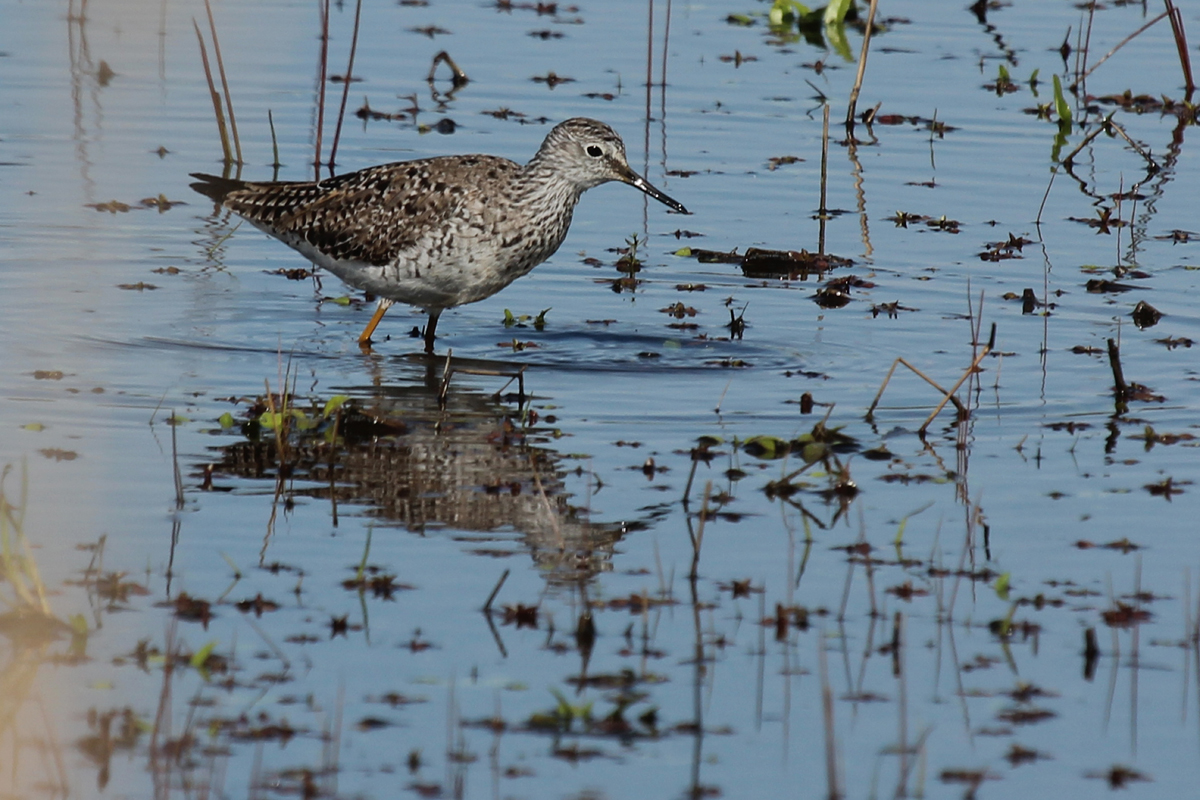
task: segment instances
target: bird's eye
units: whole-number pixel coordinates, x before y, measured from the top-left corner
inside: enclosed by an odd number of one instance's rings
[[[599,146],[595,145],[590,145],[586,147],[586,151],[589,156],[598,158],[598,157],[602,156],[603,152]]]

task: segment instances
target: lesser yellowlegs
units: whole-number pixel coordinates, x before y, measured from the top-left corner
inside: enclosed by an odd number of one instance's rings
[[[490,155],[448,156],[386,164],[316,182],[250,182],[197,173],[192,188],[228,208],[351,285],[379,297],[379,305],[358,341],[365,346],[387,309],[397,301],[420,307],[429,315],[424,332],[425,351],[432,354],[436,324],[442,310],[488,298],[550,257],[565,239],[576,204],[585,190],[612,180],[627,183],[678,212],[688,213],[683,205],[658,190],[628,166],[621,137],[604,122],[574,117],[554,127],[526,166]]]

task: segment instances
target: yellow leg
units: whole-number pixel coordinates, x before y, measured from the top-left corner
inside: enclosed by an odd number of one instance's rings
[[[385,298],[380,298],[376,309],[371,319],[363,331],[358,340],[360,345],[369,345],[372,341],[371,337],[386,312],[395,302]]]

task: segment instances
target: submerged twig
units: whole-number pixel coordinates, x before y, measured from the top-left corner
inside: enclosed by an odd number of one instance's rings
[[[1120,358],[1119,345],[1110,337],[1107,341],[1108,357],[1114,380],[1114,392],[1119,404],[1123,403],[1129,394],[1129,388],[1124,376]]]
[[[693,548],[693,558],[688,578],[693,581],[698,577],[698,567],[702,545],[704,530],[709,511],[709,501],[713,482],[707,481],[705,487],[696,533],[691,537]]]
[[[992,348],[988,344],[977,356],[952,388],[947,392],[942,400],[918,429],[922,434],[951,399],[955,400],[955,405],[963,416],[967,413],[954,394],[961,386],[975,371],[982,359],[990,353]]]
[[[995,342],[995,325],[993,324],[991,336],[988,343],[976,357],[951,389],[946,390],[903,358],[897,358],[893,363],[883,381],[880,388],[868,409],[865,416],[866,420],[870,421],[883,393],[891,378],[897,365],[902,364],[943,394],[942,399],[918,430],[922,435],[948,402],[952,402],[961,418],[969,417],[969,411],[954,394],[975,371],[981,361],[993,350]]]
[[[505,569],[489,596],[483,607],[483,611],[486,612],[490,611],[493,602],[496,597],[509,576],[510,571],[509,569]]]
[[[446,50],[437,52],[432,61],[430,70],[427,77],[427,82],[432,83],[434,80],[437,67],[439,63],[446,63],[452,71],[452,83],[455,88],[465,85],[469,82],[469,77],[465,72],[452,58]]]
[[[173,473],[175,493],[175,502],[177,510],[182,510],[185,504],[183,484],[178,456],[176,429],[178,425],[178,419],[173,409],[170,425],[171,429],[171,437],[173,468]]]
[[[818,656],[825,750],[825,763],[827,786],[827,797],[831,800],[837,800],[843,796],[839,783],[837,765],[838,761],[834,721],[834,706],[832,688],[829,678],[824,634],[819,639]]]
[[[881,397],[892,376],[897,365],[902,364],[907,367],[915,374],[920,377],[944,395],[950,394],[935,381],[903,358],[899,357],[894,361],[883,381],[880,388],[868,409],[866,419],[870,421]],[[951,401],[955,403],[956,407],[960,412],[965,413],[965,409],[957,398],[952,396]]]
[[[1157,173],[1161,168],[1150,153],[1142,146],[1131,138],[1122,126],[1113,119],[1115,111],[1103,119],[1098,127],[1088,133],[1076,148],[1059,162],[1068,168],[1073,165],[1074,159],[1090,142],[1094,140],[1102,133],[1120,136],[1139,155],[1147,162],[1147,169],[1152,174]]]

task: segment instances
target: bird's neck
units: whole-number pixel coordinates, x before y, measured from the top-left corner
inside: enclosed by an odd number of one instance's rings
[[[546,158],[540,152],[523,167],[514,180],[513,200],[519,205],[529,210],[530,214],[535,217],[569,215],[579,200],[585,188],[563,177],[563,170],[550,159]]]

